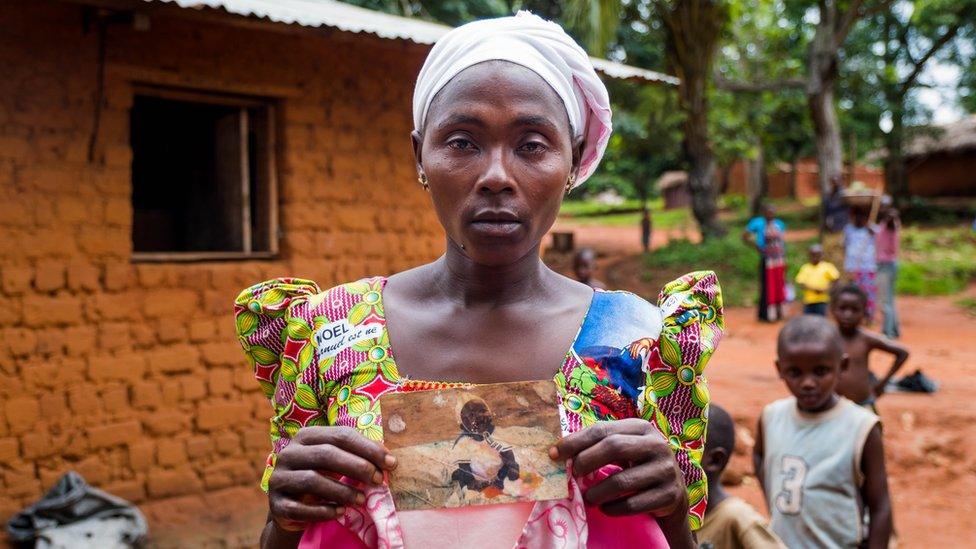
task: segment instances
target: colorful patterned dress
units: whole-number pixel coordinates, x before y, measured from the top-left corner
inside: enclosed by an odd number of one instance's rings
[[[690,273],[668,284],[661,292],[657,307],[628,292],[597,291],[572,346],[554,374],[564,435],[603,421],[637,417],[651,421],[673,449],[688,488],[690,526],[699,528],[706,505],[706,480],[700,463],[707,420],[708,391],[703,371],[718,343],[724,327],[720,287],[713,272]],[[235,303],[236,328],[245,354],[273,408],[270,433],[272,448],[261,484],[266,491],[278,454],[302,426],[352,426],[369,439],[382,441],[383,431],[379,397],[387,392],[420,390],[463,385],[413,380],[398,371],[385,322],[382,294],[387,278],[376,277],[338,286],[324,292],[308,280],[282,278],[258,284],[242,292]],[[598,508],[585,506],[580,490],[620,469],[610,465],[578,484],[570,476],[570,496],[568,500],[536,502],[516,547],[586,546],[589,522],[606,518]],[[344,530],[337,536],[350,539],[350,533],[367,547],[403,547],[402,535],[388,486],[367,488],[365,505],[350,507],[338,520],[323,524]],[[627,517],[639,532],[657,528],[655,521],[647,515]],[[593,523],[594,537],[608,530]]]

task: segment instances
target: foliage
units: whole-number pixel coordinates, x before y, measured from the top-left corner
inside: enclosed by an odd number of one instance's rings
[[[898,293],[914,295],[945,295],[959,292],[976,279],[976,237],[968,227],[925,229],[910,228],[903,231],[900,269],[897,287]]]
[[[976,298],[971,297],[967,297],[958,300],[956,304],[965,310],[969,316],[976,317]]]

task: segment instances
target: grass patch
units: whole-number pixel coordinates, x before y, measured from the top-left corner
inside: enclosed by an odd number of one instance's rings
[[[644,256],[646,270],[643,275],[644,280],[657,287],[691,270],[715,270],[722,286],[725,305],[740,306],[755,304],[758,295],[759,257],[757,252],[744,244],[737,233],[724,237],[710,240],[698,245],[686,240],[674,240],[664,247]],[[809,241],[787,243],[788,280],[792,280],[805,258]]]
[[[900,268],[896,290],[900,294],[924,296],[941,295],[950,295],[961,291],[976,278],[976,235],[967,227],[929,229],[909,228],[903,231],[901,244],[902,248]]]
[[[619,205],[605,205],[593,201],[579,200],[565,201],[560,209],[559,216],[580,225],[627,226],[639,227],[642,213],[640,200],[629,199]],[[690,210],[685,208],[669,210],[663,209],[663,204],[660,199],[648,200],[648,206],[651,212],[652,229],[670,230],[675,229],[695,230],[697,226]]]
[[[958,306],[962,307],[966,312],[970,316],[976,317],[976,298],[971,297],[967,297],[959,300],[956,302]]]

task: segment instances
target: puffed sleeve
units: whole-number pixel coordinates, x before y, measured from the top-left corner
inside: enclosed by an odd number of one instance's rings
[[[663,316],[663,326],[658,342],[658,352],[651,354],[646,373],[645,388],[639,406],[642,417],[654,423],[673,449],[688,488],[689,506],[689,523],[694,530],[700,528],[707,501],[707,484],[701,461],[707,424],[709,396],[704,370],[718,344],[724,329],[724,322],[721,290],[715,273],[710,271],[698,271],[686,275],[666,285],[660,294],[658,302]]]
[[[237,334],[249,364],[253,369],[257,380],[274,409],[270,423],[271,452],[260,484],[265,492],[279,453],[302,426],[325,424],[318,396],[319,375],[313,364],[312,326],[306,310],[309,298],[320,293],[319,287],[312,281],[294,278],[280,278],[252,286],[240,293],[235,302],[234,309]]]

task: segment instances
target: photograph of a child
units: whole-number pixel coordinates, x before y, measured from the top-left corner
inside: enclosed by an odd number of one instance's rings
[[[383,395],[380,406],[384,417],[384,443],[398,459],[398,467],[390,474],[390,487],[398,511],[566,498],[568,489],[564,464],[549,459],[548,449],[560,436],[558,409],[554,383],[550,381],[535,381]]]

